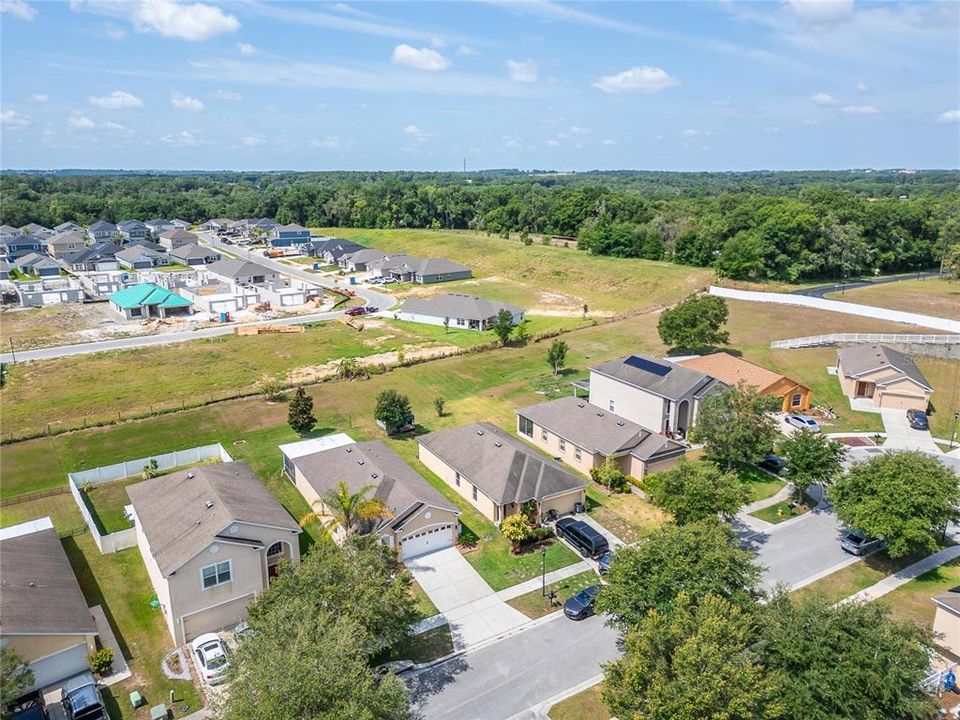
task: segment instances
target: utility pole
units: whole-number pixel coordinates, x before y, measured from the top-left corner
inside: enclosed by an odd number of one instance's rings
[[[465,156],[463,159],[463,172],[466,173],[467,169],[466,160]]]
[[[10,349],[13,363],[15,364],[16,362],[13,337],[11,336],[9,340]]]

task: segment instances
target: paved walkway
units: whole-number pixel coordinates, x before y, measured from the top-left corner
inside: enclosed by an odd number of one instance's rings
[[[956,545],[944,549],[917,562],[881,580],[875,584],[859,592],[844,599],[840,603],[855,602],[869,602],[885,595],[923,574],[957,558],[960,557],[960,545]]]
[[[544,578],[536,577],[498,592],[497,596],[503,601],[507,601],[528,593],[542,589]],[[549,585],[581,573],[594,569],[594,565],[585,560],[545,574],[545,583]]]

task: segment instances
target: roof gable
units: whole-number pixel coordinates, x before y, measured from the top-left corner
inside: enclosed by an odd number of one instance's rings
[[[635,387],[669,399],[678,399],[690,394],[699,395],[706,391],[718,381],[706,373],[689,369],[666,360],[662,360],[644,355],[631,355],[591,367],[591,372],[596,372]]]

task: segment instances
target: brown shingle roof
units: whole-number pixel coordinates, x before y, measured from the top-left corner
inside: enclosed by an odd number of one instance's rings
[[[716,378],[731,386],[735,386],[741,381],[762,391],[783,380],[785,376],[758,365],[749,362],[725,352],[719,352],[678,361],[679,365],[703,372]]]

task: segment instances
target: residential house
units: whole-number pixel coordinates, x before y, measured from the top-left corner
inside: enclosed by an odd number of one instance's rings
[[[314,239],[302,246],[301,252],[306,255],[317,258],[328,264],[337,264],[341,256],[366,248],[359,244],[351,241],[327,237]]]
[[[124,269],[148,269],[169,264],[169,259],[167,255],[140,244],[136,244],[122,249],[115,253],[115,257],[120,267]]]
[[[83,232],[83,227],[77,223],[70,221],[69,221],[56,225],[53,229],[54,231],[59,233],[60,232],[72,231]]]
[[[261,300],[259,287],[220,282],[212,282],[197,286],[184,287],[179,289],[180,294],[189,300],[200,310],[214,314],[233,313],[260,304]]]
[[[811,407],[812,389],[783,375],[754,364],[725,352],[718,352],[710,354],[676,361],[681,366],[703,372],[731,386],[735,386],[742,382],[755,389],[760,393],[778,398],[781,403],[780,410],[785,413],[806,411]]]
[[[42,688],[89,669],[87,656],[96,650],[97,627],[60,539],[49,517],[0,529],[0,555],[3,559],[3,580],[0,584],[0,643],[16,652],[33,673],[33,683],[24,691]]]
[[[86,242],[86,236],[80,231],[76,231],[71,230],[57,233],[46,239],[46,251],[53,258],[60,259],[72,254],[78,253],[87,247]]]
[[[339,258],[338,263],[341,268],[348,272],[365,272],[368,268],[368,263],[381,260],[388,256],[384,252],[374,248],[365,248],[344,254]]]
[[[43,239],[46,239],[56,234],[55,230],[48,228],[37,223],[29,223],[29,224],[20,229],[26,234],[32,234]]]
[[[21,230],[7,224],[2,224],[4,225],[0,225],[0,239],[3,239],[16,236],[24,235],[25,233]]]
[[[524,318],[524,309],[501,302],[488,300],[470,295],[449,293],[430,298],[413,298],[404,302],[395,315],[396,319],[427,324],[444,326],[457,329],[469,329],[481,331],[488,330],[501,311],[508,311],[514,324],[522,322]]]
[[[221,259],[221,255],[211,248],[206,247],[195,244],[185,244],[170,250],[169,255],[171,261],[188,266],[201,266],[215,262]]]
[[[84,292],[80,282],[73,278],[44,278],[39,280],[18,282],[15,285],[16,291],[20,305],[24,307],[36,307],[84,301]]]
[[[224,258],[207,266],[206,270],[209,275],[226,282],[238,284],[258,284],[277,281],[279,277],[279,273],[272,269],[247,260],[232,258]]]
[[[330,515],[322,500],[327,491],[335,491],[342,480],[352,494],[373,487],[368,497],[381,501],[390,512],[390,516],[367,522],[357,529],[361,532],[375,534],[380,542],[396,549],[402,560],[455,545],[459,532],[458,509],[381,441],[357,443],[344,433],[280,446],[285,472],[310,505],[318,511]],[[339,539],[345,535],[343,528],[338,528],[335,536]]]
[[[215,218],[207,221],[200,225],[200,230],[205,231],[214,231],[219,232],[227,228],[233,221],[226,218]]]
[[[517,409],[517,432],[541,449],[585,474],[601,466],[611,457],[622,472],[641,481],[648,473],[663,471],[676,465],[686,452],[685,446],[659,433],[650,430],[579,398],[569,396]]]
[[[932,600],[935,606],[935,612],[933,624],[933,632],[938,638],[937,644],[955,656],[960,656],[960,587],[956,587],[934,596]]]
[[[916,409],[926,410],[932,394],[932,387],[914,361],[906,354],[883,345],[856,345],[842,349],[838,352],[837,373],[843,392],[854,401],[861,401],[875,408]]]
[[[689,428],[694,425],[701,401],[708,395],[726,386],[706,373],[690,369],[671,362],[643,355],[631,355],[591,367],[589,381],[574,383],[575,387],[588,389],[590,404],[614,413],[641,426],[669,436],[685,436]]]
[[[400,282],[412,282],[424,284],[472,278],[472,273],[469,268],[461,264],[442,258],[422,258],[406,255],[386,256],[380,260],[369,262],[367,268],[374,277],[391,277]]]
[[[113,293],[109,297],[110,304],[127,319],[157,317],[162,319],[171,316],[192,314],[193,308],[190,301],[171,290],[163,288],[151,283],[138,283]]]
[[[113,242],[102,242],[86,247],[78,252],[66,255],[63,259],[72,271],[110,271],[119,269],[119,264],[115,256],[122,248]]]
[[[199,244],[199,237],[193,233],[182,229],[174,228],[170,228],[161,232],[158,241],[167,251],[172,250],[187,245],[194,245]]]
[[[512,435],[487,422],[480,422],[427,434],[417,438],[419,460],[494,523],[500,523],[505,517],[518,512],[533,512],[538,517],[554,511],[562,515],[581,509],[585,501],[585,482],[556,462],[538,453]]]
[[[241,221],[244,233],[249,236],[258,235],[262,237],[267,237],[278,224],[277,222],[269,218],[248,218]]]
[[[33,235],[25,235],[16,230],[16,234],[12,234],[0,236],[0,253],[8,262],[12,262],[22,257],[31,253],[44,253],[45,241]]]
[[[5,280],[9,279],[10,264],[4,260],[0,260],[0,280]]]
[[[118,235],[118,227],[114,224],[103,220],[99,220],[91,224],[87,229],[87,234],[90,241],[94,243],[99,242],[110,241],[116,239]]]
[[[59,276],[61,267],[56,261],[46,255],[34,252],[23,256],[17,259],[15,263],[17,269],[25,275],[30,276],[44,278]]]
[[[147,221],[145,223],[154,237],[159,237],[162,232],[169,229],[175,229],[171,221],[159,218],[155,218]]]
[[[146,241],[150,241],[153,236],[150,229],[145,223],[139,220],[126,220],[118,223],[118,231],[125,244],[136,244]]]
[[[174,218],[171,222],[174,228],[184,230],[188,230],[192,227],[192,223],[178,218]]]
[[[247,605],[266,590],[281,561],[299,562],[299,535],[302,530],[274,496],[243,462],[227,462],[199,466],[154,478],[126,487],[132,506],[138,546],[169,631],[178,647],[202,634],[235,625],[245,617]]]
[[[289,224],[285,225],[277,225],[270,230],[269,239],[269,244],[274,247],[291,247],[300,246],[310,241],[311,234],[309,230],[297,224]]]

